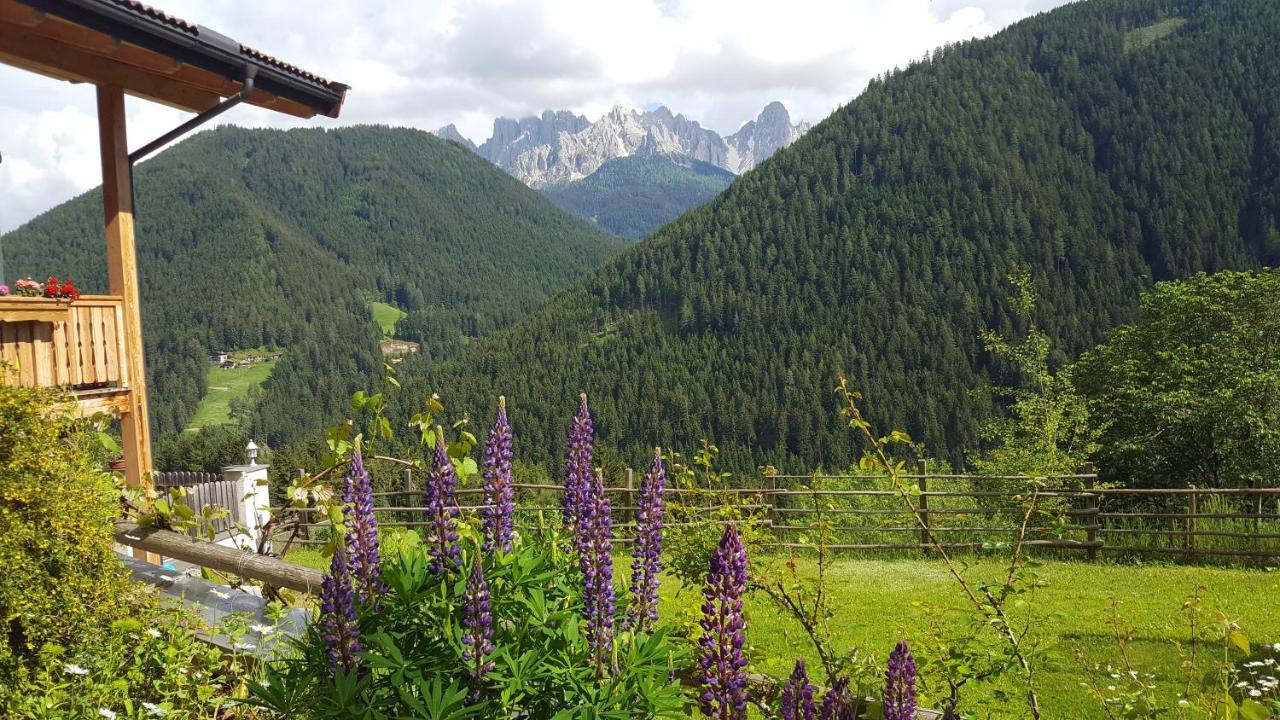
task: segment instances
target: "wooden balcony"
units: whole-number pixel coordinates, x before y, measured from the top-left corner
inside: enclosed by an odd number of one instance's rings
[[[7,365],[3,381],[29,387],[62,387],[68,389],[76,400],[78,412],[86,417],[102,411],[117,414],[128,411],[131,380],[126,344],[123,300],[115,296],[83,296],[74,302],[24,297],[0,297],[0,357]]]

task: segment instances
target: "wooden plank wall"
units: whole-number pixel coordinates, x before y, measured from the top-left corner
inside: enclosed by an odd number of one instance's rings
[[[6,321],[0,308],[0,357],[10,365],[10,380],[27,387],[83,387],[128,388],[130,379],[123,327],[123,307],[118,297],[90,297],[67,306],[62,321]]]

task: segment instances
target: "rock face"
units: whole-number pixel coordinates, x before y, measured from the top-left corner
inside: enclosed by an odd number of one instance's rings
[[[461,143],[529,185],[537,187],[560,184],[588,177],[611,159],[633,156],[664,156],[692,158],[738,174],[750,170],[780,148],[791,143],[808,129],[808,123],[792,124],[785,106],[773,101],[758,117],[727,138],[663,107],[645,112],[616,106],[595,123],[566,111],[545,111],[541,116],[521,119],[498,118],[491,137],[478,147],[460,135],[452,124],[435,131],[438,136]]]
[[[725,138],[729,151],[727,161],[722,167],[739,174],[751,169],[768,158],[778,150],[791,144],[810,128],[810,124],[802,121],[793,125],[787,110],[780,102],[774,101],[765,107],[756,119],[748,122],[737,132]]]

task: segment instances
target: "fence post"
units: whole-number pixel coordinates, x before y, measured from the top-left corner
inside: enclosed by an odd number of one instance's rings
[[[315,506],[309,492],[308,492],[306,506],[306,511],[298,512],[299,534],[304,540],[311,540],[310,525],[313,521],[314,513],[310,510]],[[297,468],[297,474],[300,481],[306,478],[306,470],[302,468]]]
[[[1085,488],[1089,493],[1087,509],[1089,512],[1087,518],[1086,542],[1088,543],[1087,554],[1088,561],[1096,561],[1098,556],[1098,549],[1096,545],[1098,534],[1098,529],[1101,523],[1100,514],[1100,500],[1099,495],[1093,492],[1096,488],[1096,468],[1093,462],[1085,462],[1084,469],[1086,475],[1085,482]]]
[[[929,499],[926,494],[928,490],[927,471],[927,460],[918,458],[916,465],[916,470],[918,477],[918,486],[920,493],[918,504],[922,526],[920,533],[920,542],[925,553],[929,553],[930,538],[929,525]]]
[[[629,524],[634,525],[637,520],[636,509],[638,505],[637,499],[634,490],[634,469],[630,467],[626,467],[626,484],[627,492],[626,494],[628,510],[625,515]],[[631,531],[634,535],[635,529],[631,527]]]
[[[416,507],[416,498],[413,485],[413,472],[412,468],[404,468],[403,473],[402,490],[403,494],[399,498],[400,502],[398,504],[404,507]],[[401,522],[404,523],[412,522],[413,516],[413,511],[407,510],[401,513]]]
[[[1255,500],[1254,507],[1254,517],[1255,534],[1260,534],[1262,531],[1262,517],[1264,509],[1263,493],[1260,492],[1262,486],[1260,478],[1256,478],[1249,481],[1249,487],[1254,493]]]
[[[1195,537],[1196,525],[1195,517],[1198,513],[1198,501],[1197,486],[1194,484],[1189,484],[1190,491],[1188,499],[1188,512],[1185,519],[1185,525],[1184,548],[1187,554],[1187,560],[1191,561],[1195,553],[1196,547]]]

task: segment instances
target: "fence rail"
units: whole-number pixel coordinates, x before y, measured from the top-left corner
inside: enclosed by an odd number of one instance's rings
[[[890,552],[926,552],[936,543],[949,550],[977,550],[1008,544],[1024,531],[1026,546],[1064,555],[1084,555],[1087,559],[1149,556],[1193,562],[1209,560],[1263,561],[1280,558],[1280,487],[1221,488],[1098,488],[1096,474],[1088,473],[1042,478],[932,474],[919,465],[914,473],[901,478],[921,513],[917,520],[887,476],[775,476],[758,479],[756,487],[668,490],[668,500],[681,508],[666,525],[678,527],[711,522],[727,505],[752,515],[773,537],[766,545],[783,548],[812,547],[820,535],[828,550]],[[402,489],[375,492],[376,511],[385,526],[416,527],[426,524],[413,471],[405,470]],[[516,483],[518,527],[535,528],[539,521],[558,522],[560,485]],[[616,532],[620,542],[627,542],[633,523],[638,488],[630,471],[625,485],[605,487],[614,502]],[[321,543],[328,524],[311,509],[297,509],[303,534],[298,543]],[[463,517],[483,510],[480,487],[458,489]],[[1024,512],[1034,493],[1035,508],[1025,530],[1021,528]]]

